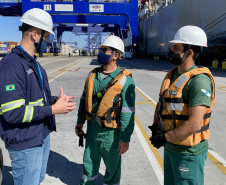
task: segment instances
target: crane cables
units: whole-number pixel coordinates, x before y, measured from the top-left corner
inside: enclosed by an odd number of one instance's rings
[[[206,31],[213,27],[217,24],[221,22],[226,19],[226,13],[225,13],[219,17],[204,27],[202,28],[205,32]]]

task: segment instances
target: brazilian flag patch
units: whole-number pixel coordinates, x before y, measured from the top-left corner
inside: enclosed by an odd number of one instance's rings
[[[15,84],[10,84],[12,85],[7,85],[5,86],[6,90],[6,91],[10,91],[15,90]]]

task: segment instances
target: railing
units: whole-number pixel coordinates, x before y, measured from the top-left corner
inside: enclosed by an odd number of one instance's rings
[[[37,2],[72,2],[83,1],[87,2],[102,3],[127,3],[131,1],[129,0],[32,0],[30,1]]]
[[[96,3],[128,3],[131,1],[129,0],[30,0],[33,2],[74,2],[81,1]],[[0,3],[22,3],[22,0],[0,0]]]
[[[140,6],[138,8],[138,17],[139,21],[143,20],[149,17],[150,16],[151,16],[160,11],[166,7],[174,2],[176,0],[163,0],[161,1],[160,2],[160,3],[153,5],[150,6],[150,9],[148,9],[148,4],[146,7],[142,6],[144,7]]]
[[[0,0],[0,3],[22,3],[22,0]]]

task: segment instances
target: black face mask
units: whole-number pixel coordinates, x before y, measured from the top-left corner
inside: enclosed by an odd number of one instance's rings
[[[168,54],[167,55],[169,59],[170,63],[178,66],[181,64],[182,64],[183,60],[180,55],[182,53],[179,54],[172,52],[170,48],[168,50]]]

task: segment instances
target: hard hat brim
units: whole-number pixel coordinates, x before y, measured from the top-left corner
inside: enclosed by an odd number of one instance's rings
[[[24,23],[33,27],[39,28],[37,27],[31,23],[28,22],[22,19],[19,20]],[[50,33],[51,34],[55,35],[55,33],[51,30],[47,30],[40,28],[38,29],[40,29]]]
[[[99,49],[100,48],[103,46],[111,47],[112,48],[117,49],[111,46],[106,44],[101,44],[103,45],[98,45]],[[124,52],[123,52],[119,50],[118,50],[122,56],[123,54],[124,56]]]
[[[206,45],[195,44],[191,42],[186,42],[179,40],[172,40],[168,42],[171,43],[178,43],[191,45],[203,47],[209,47]]]

